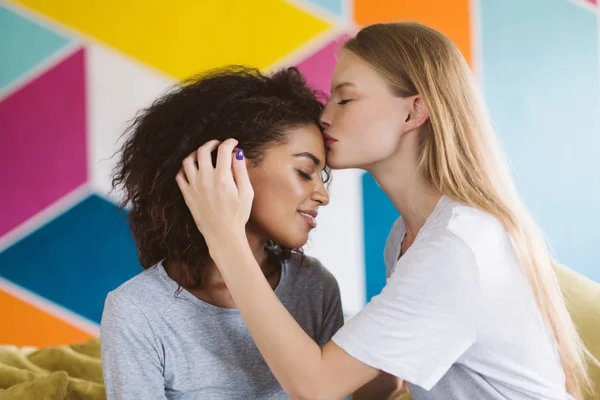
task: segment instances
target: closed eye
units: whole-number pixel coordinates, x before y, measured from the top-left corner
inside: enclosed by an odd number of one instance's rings
[[[352,100],[353,99],[342,99],[344,100],[340,100],[338,103],[339,105],[343,105],[346,104]]]
[[[300,170],[297,170],[298,173],[302,179],[309,181],[313,179],[310,175]]]

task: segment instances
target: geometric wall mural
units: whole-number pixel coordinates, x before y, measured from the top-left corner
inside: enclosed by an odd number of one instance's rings
[[[595,280],[600,282],[600,235],[597,230],[600,223],[600,108],[599,22],[597,9],[580,6],[568,1],[548,0],[481,0],[481,38],[484,91],[497,130],[515,169],[521,191],[530,209],[547,234],[559,260],[563,263]]]
[[[97,0],[70,2],[35,0],[0,1],[0,185],[0,317],[9,328],[0,330],[0,343],[44,346],[79,341],[97,335],[105,294],[141,271],[125,216],[116,206],[120,194],[110,192],[110,177],[119,136],[135,113],[179,80],[209,68],[230,64],[248,64],[267,72],[296,64],[313,87],[327,93],[340,45],[363,25],[379,22],[417,20],[444,32],[457,44],[481,83],[495,126],[513,166],[524,198],[545,232],[560,261],[592,279],[600,282],[600,249],[596,227],[600,226],[600,89],[598,5],[592,0],[292,0],[221,1]],[[398,214],[371,176],[356,170],[336,171],[330,187],[331,204],[320,212],[320,223],[307,244],[306,253],[318,258],[339,280],[345,314],[354,315],[386,283],[382,254],[386,235]]]
[[[82,201],[4,251],[0,255],[0,272],[4,278],[53,302],[61,305],[90,321],[99,323],[101,318],[102,304],[107,293],[139,270],[136,264],[135,244],[129,232],[123,213],[119,213],[115,205],[96,195],[91,195]]]
[[[5,191],[0,200],[3,216],[0,222],[0,235],[4,235],[34,215],[38,213],[87,181],[87,169],[85,67],[85,50],[80,48],[0,102],[0,119],[4,133],[0,141],[0,175],[3,186],[11,189]]]

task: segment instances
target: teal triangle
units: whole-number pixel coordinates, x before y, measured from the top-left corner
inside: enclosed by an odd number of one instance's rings
[[[319,6],[339,16],[344,16],[344,9],[343,4],[345,0],[309,0],[310,2]]]
[[[0,60],[0,92],[22,75],[38,65],[45,59],[71,43],[72,39],[44,27],[0,4]]]

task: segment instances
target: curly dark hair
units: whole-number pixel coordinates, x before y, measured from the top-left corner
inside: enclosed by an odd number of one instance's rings
[[[210,259],[207,246],[195,224],[176,183],[175,176],[181,167],[183,159],[211,139],[224,140],[230,137],[237,139],[247,158],[256,166],[264,152],[273,145],[285,143],[288,129],[312,124],[320,127],[319,119],[323,109],[323,94],[310,89],[301,73],[295,68],[284,69],[268,76],[256,69],[239,66],[230,66],[213,70],[186,80],[155,101],[151,106],[140,111],[122,137],[124,141],[112,180],[113,189],[123,189],[124,195],[120,208],[128,208],[127,216],[138,250],[138,258],[143,268],[147,269],[163,260],[173,263],[180,277],[180,286],[185,287],[201,284],[203,267]],[[300,249],[285,249],[271,241],[267,246],[269,257],[275,261],[282,262]]]

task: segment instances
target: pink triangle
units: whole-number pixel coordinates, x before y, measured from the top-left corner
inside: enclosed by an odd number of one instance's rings
[[[297,65],[300,70],[306,77],[308,82],[313,88],[321,91],[329,95],[330,89],[331,78],[335,68],[341,47],[349,37],[345,34],[336,38],[304,60]]]
[[[84,50],[80,49],[70,56],[19,90],[0,102],[0,180],[3,194],[0,198],[0,207],[2,214],[0,221],[0,237],[53,203],[85,182],[87,178],[86,143],[86,117],[84,59]]]

